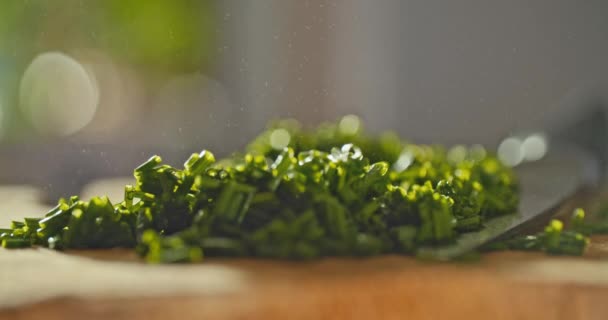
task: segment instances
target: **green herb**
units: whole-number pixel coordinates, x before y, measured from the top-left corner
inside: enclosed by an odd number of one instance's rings
[[[363,133],[358,118],[349,115],[337,124],[326,124],[312,131],[304,130],[294,121],[283,121],[273,125],[250,144],[246,155],[238,155],[216,162],[212,153],[206,150],[187,159],[182,169],[163,164],[160,156],[154,156],[135,169],[136,185],[126,187],[123,202],[112,204],[106,196],[83,201],[75,197],[64,199],[41,219],[26,219],[23,223],[17,222],[0,234],[3,246],[9,248],[37,245],[58,249],[83,248],[133,247],[150,262],[183,262],[200,260],[205,256],[250,256],[295,259],[309,259],[326,256],[362,256],[392,253],[413,254],[419,246],[450,244],[461,233],[481,229],[485,220],[495,216],[514,213],[518,204],[517,183],[512,171],[479,147],[466,148],[459,146],[448,151],[438,146],[415,145],[401,140],[392,133],[376,137]],[[562,234],[554,242],[561,244]]]
[[[598,234],[608,234],[608,207],[603,207],[598,210],[592,217],[592,221],[588,221],[585,218],[585,213],[582,209],[578,209],[573,212],[572,222],[571,223],[572,229],[578,232],[587,236]]]
[[[549,254],[558,255],[582,255],[589,242],[589,238],[585,234],[580,232],[581,228],[586,228],[586,224],[584,220],[585,214],[583,209],[577,208],[574,211],[570,221],[570,230],[565,230],[562,221],[553,219],[542,231],[534,235],[521,236],[517,236],[509,240],[488,245],[485,250],[503,250],[508,249],[512,250],[535,251],[543,251]]]

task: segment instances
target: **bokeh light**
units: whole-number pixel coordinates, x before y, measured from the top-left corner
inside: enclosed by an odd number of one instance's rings
[[[414,158],[414,154],[410,151],[408,150],[404,150],[400,155],[398,159],[393,165],[393,169],[399,172],[406,170],[413,162]]]
[[[447,156],[449,161],[453,163],[457,163],[461,162],[466,158],[467,154],[467,149],[465,146],[461,145],[457,145],[457,146],[452,147],[448,152]]]
[[[475,161],[479,161],[483,159],[487,156],[487,153],[486,148],[479,144],[474,144],[469,148],[468,155],[469,159]]]
[[[65,136],[75,133],[87,125],[94,117],[99,101],[99,93],[95,79],[78,61],[65,54],[57,52],[48,52],[37,56],[27,68],[22,78],[19,91],[20,107],[24,115],[41,134],[57,136]]]
[[[354,115],[348,115],[343,117],[339,123],[339,129],[341,133],[348,135],[353,135],[357,133],[359,131],[360,127],[360,118]]]
[[[539,160],[543,158],[547,152],[548,148],[548,143],[547,139],[544,135],[540,134],[533,134],[524,139],[522,146],[522,150],[525,161],[535,161]]]
[[[272,132],[270,136],[270,142],[271,146],[275,149],[280,150],[288,146],[291,139],[291,137],[290,133],[286,130],[281,128],[282,129],[277,129]]]
[[[499,158],[505,165],[513,167],[521,163],[524,158],[524,155],[522,151],[522,142],[519,138],[513,137],[509,137],[502,141],[498,148],[497,154]]]
[[[75,51],[72,55],[92,76],[99,93],[97,110],[92,120],[78,135],[90,141],[108,141],[132,133],[128,131],[134,119],[141,117],[145,96],[144,88],[139,76],[132,69],[129,65],[115,62],[113,58],[102,50],[83,49]]]

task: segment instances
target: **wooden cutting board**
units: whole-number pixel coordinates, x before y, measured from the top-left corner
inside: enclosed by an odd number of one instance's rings
[[[144,264],[129,250],[80,251],[63,253],[40,249],[16,250],[0,250],[0,318],[15,319],[172,319],[176,318],[191,319],[536,319],[607,319],[608,312],[608,237],[595,237],[585,257],[552,257],[537,253],[501,252],[484,255],[480,261],[452,263],[423,262],[409,257],[389,256],[361,259],[326,259],[310,262],[293,262],[246,259],[209,259],[197,265],[171,265],[153,266]],[[570,205],[563,208],[564,213],[572,209]]]

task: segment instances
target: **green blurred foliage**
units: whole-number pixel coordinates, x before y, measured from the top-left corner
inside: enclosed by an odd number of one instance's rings
[[[19,82],[28,64],[39,54],[50,51],[60,51],[70,55],[89,50],[104,52],[117,63],[130,65],[140,73],[146,85],[153,85],[155,80],[162,79],[175,74],[194,72],[206,72],[212,68],[217,30],[217,20],[216,1],[206,0],[0,0],[0,103],[3,107],[0,135],[3,141],[21,141],[28,138],[36,138],[24,117],[18,109],[18,98]]]
[[[213,26],[214,13],[210,1],[203,1],[187,0],[183,1],[167,0],[108,0],[100,2],[100,7],[105,15],[103,19],[109,31],[99,30],[104,37],[104,42],[117,53],[143,64],[188,69],[198,66],[206,65],[211,57],[213,35],[215,30]]]
[[[109,52],[115,57],[152,69],[157,68],[174,71],[205,69],[210,65],[215,32],[215,1],[179,0],[86,0],[9,0],[0,2],[0,53],[13,56],[22,61],[27,61],[40,52],[51,50],[68,50],[74,48],[96,48]]]

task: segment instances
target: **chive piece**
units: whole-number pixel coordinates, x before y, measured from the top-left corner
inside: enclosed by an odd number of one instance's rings
[[[17,229],[21,228],[25,226],[25,223],[18,221],[12,221],[11,224],[10,228],[13,229]]]
[[[45,218],[39,221],[40,227],[48,234],[53,234],[58,232],[66,226],[69,220],[71,212],[67,211],[60,210],[53,215]]]
[[[45,214],[45,217],[51,216],[60,211],[63,204],[61,201],[59,203]]]
[[[194,262],[202,260],[202,251],[200,248],[181,247],[177,248],[163,249],[158,256],[158,260],[150,260],[150,262],[174,263],[177,262]]]
[[[135,169],[135,172],[143,172],[148,171],[159,165],[162,161],[162,159],[159,155],[154,155]]]
[[[582,255],[587,247],[589,240],[584,234],[580,233],[576,230],[565,230],[562,222],[558,220],[553,220],[545,227],[544,231],[535,235],[521,236],[502,242],[491,244],[484,249],[507,249],[533,251],[538,251],[542,250],[553,255]],[[583,224],[584,212],[581,215],[581,211],[575,210],[572,220],[581,219],[577,223]]]
[[[26,239],[16,238],[5,238],[3,239],[2,240],[2,247],[9,249],[22,248],[28,247],[32,246],[30,241]]]
[[[399,251],[408,253],[413,251],[415,245],[416,233],[417,231],[415,227],[406,225],[407,226],[403,226],[397,227],[392,229],[392,233],[396,241]]]
[[[26,226],[34,230],[36,230],[38,227],[39,229],[39,220],[40,222],[41,218],[24,218],[24,222]]]
[[[481,216],[477,215],[457,220],[456,228],[461,231],[471,231],[478,230],[481,226]]]
[[[193,176],[196,176],[201,174],[211,165],[215,162],[215,158],[213,154],[207,150],[203,150],[200,154],[192,154],[190,158],[186,161],[184,165],[187,172]]]

